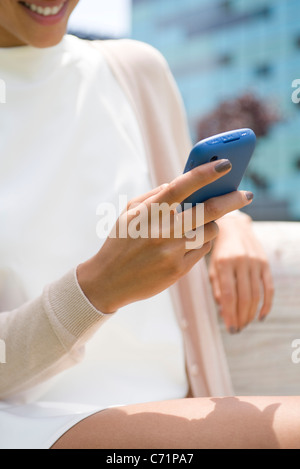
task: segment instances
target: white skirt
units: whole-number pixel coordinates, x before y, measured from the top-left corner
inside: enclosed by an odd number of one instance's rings
[[[82,406],[68,403],[61,404],[42,402],[20,406],[9,406],[0,404],[0,449],[50,449],[58,439],[76,424],[88,417],[105,409],[104,408],[88,406]]]
[[[14,396],[14,402],[0,402],[0,449],[49,449],[62,435],[79,422],[92,415],[106,409],[140,403],[182,398],[187,395],[188,389],[185,367],[185,360],[182,336],[175,318],[169,293],[164,292],[149,300],[135,303],[124,308],[95,333],[92,339],[86,344],[84,359],[78,364],[35,388],[24,392],[19,396]],[[22,403],[15,406],[15,402]]]

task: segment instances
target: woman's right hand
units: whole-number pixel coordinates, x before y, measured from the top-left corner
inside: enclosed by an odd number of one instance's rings
[[[174,207],[194,192],[227,174],[232,169],[229,160],[222,160],[197,167],[191,171],[178,177],[169,184],[165,184],[142,196],[131,201],[116,223],[114,232],[123,236],[109,236],[101,249],[93,258],[78,266],[77,275],[79,284],[87,298],[99,311],[109,314],[130,303],[149,298],[168,288],[183,276],[204,256],[210,251],[212,242],[218,234],[218,228],[215,221],[230,212],[250,204],[253,198],[253,193],[238,191],[219,197],[213,198],[204,203],[203,217],[198,216],[197,207],[178,213]],[[132,236],[132,227],[136,232],[143,226],[149,227],[142,237]],[[153,215],[152,205],[164,207],[163,214],[159,217]]]

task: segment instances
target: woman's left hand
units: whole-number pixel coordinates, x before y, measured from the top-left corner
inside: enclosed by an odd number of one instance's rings
[[[263,249],[252,230],[252,219],[244,214],[240,216],[230,216],[222,218],[217,222],[220,229],[219,235],[215,242],[210,261],[209,272],[215,299],[219,306],[221,315],[229,332],[233,334],[239,332],[254,320],[258,316],[261,321],[268,315],[271,309],[274,293],[273,281],[268,261]],[[262,301],[262,306],[258,309]]]

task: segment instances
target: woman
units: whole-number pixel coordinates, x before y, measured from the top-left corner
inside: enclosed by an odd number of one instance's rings
[[[229,172],[231,167],[227,160],[212,163],[179,177],[190,145],[180,101],[169,71],[160,55],[150,47],[132,41],[92,44],[64,35],[69,17],[78,0],[31,1],[3,0],[0,6],[0,77],[6,84],[6,103],[1,109],[1,152],[3,164],[1,187],[1,215],[3,219],[2,260],[2,299],[0,319],[1,338],[7,347],[7,363],[0,365],[1,447],[24,448],[139,447],[230,447],[294,445],[294,433],[289,434],[286,413],[297,401],[280,399],[183,399],[189,392],[191,396],[229,395],[230,385],[213,318],[206,314],[212,310],[203,260],[220,231],[212,252],[211,277],[214,293],[228,330],[233,333],[240,331],[256,317],[262,285],[265,297],[259,313],[261,320],[269,313],[272,299],[272,281],[265,257],[252,233],[249,217],[221,217],[252,202],[253,194],[245,192],[236,192],[205,203],[204,221],[191,226],[196,236],[204,228],[204,242],[187,249],[185,230],[177,238],[174,233],[182,219],[171,210],[165,215],[172,220],[169,238],[108,236],[101,248],[95,234],[95,209],[102,201],[118,206],[118,196],[123,193],[130,202],[121,206],[117,227],[129,231],[130,225],[142,214],[151,223],[150,209],[154,203],[179,203],[189,194]],[[231,427],[228,437],[221,432],[220,421]],[[174,306],[167,288],[176,283],[172,295]],[[173,315],[175,307],[183,331]]]

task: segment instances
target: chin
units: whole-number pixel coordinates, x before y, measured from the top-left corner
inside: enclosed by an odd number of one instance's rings
[[[64,31],[54,34],[45,35],[44,33],[42,37],[41,36],[28,38],[26,42],[29,45],[33,47],[40,48],[47,48],[55,46],[61,42],[63,38],[66,33],[66,29]]]

